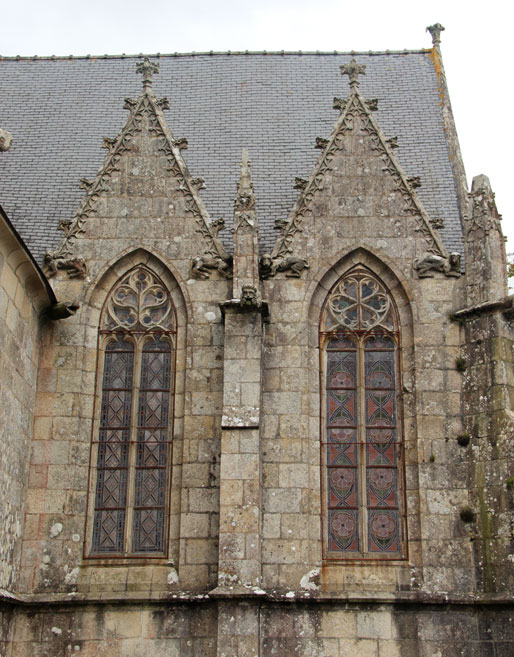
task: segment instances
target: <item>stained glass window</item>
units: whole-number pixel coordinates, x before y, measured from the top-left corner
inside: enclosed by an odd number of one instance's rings
[[[96,459],[91,555],[119,556],[161,554],[165,552],[166,512],[171,456],[171,397],[173,386],[173,357],[175,341],[175,313],[169,293],[157,276],[143,266],[130,271],[114,288],[104,306],[99,334],[102,368],[98,438],[94,440]]]
[[[321,340],[325,387],[323,408],[324,430],[322,445],[322,459],[325,467],[324,492],[326,509],[324,536],[326,558],[401,558],[404,550],[403,472],[398,397],[399,384],[398,375],[399,328],[394,302],[383,284],[367,270],[359,268],[344,276],[334,287],[326,300],[322,316]]]

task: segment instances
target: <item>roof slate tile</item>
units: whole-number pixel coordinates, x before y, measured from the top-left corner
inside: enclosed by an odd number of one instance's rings
[[[211,218],[224,216],[230,226],[242,147],[248,148],[253,165],[252,172],[264,250],[270,250],[275,240],[274,220],[287,218],[296,200],[295,177],[308,178],[320,151],[314,148],[316,136],[328,137],[338,115],[332,108],[333,96],[347,97],[349,84],[341,77],[339,66],[350,61],[352,54],[273,54],[160,55],[160,74],[153,79],[155,94],[169,97],[170,109],[164,113],[174,137],[186,136],[190,145],[183,155],[193,176],[205,177],[206,187],[201,194]],[[74,217],[84,193],[79,187],[80,178],[93,178],[104,162],[103,136],[117,136],[129,115],[123,107],[125,97],[138,97],[142,82],[135,72],[136,56],[100,58],[32,59],[3,58],[0,62],[1,126],[13,133],[13,146],[0,160],[0,197],[3,207],[37,259],[56,246],[61,236],[56,229],[60,221]],[[399,147],[395,153],[408,176],[421,176],[422,186],[417,192],[431,218],[445,218],[445,227],[440,232],[449,251],[463,251],[456,188],[442,120],[437,75],[426,51],[357,54],[357,61],[367,64],[366,75],[360,79],[363,96],[378,99],[377,121],[388,138],[397,135]]]

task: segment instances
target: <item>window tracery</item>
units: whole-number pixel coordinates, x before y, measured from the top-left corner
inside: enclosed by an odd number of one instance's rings
[[[176,331],[175,312],[169,292],[157,276],[141,265],[125,275],[114,288],[106,301],[101,319],[99,335],[100,361],[102,365],[100,415],[97,437],[93,441],[96,453],[96,463],[91,546],[91,555],[121,556],[165,553],[166,513],[171,457],[171,430],[174,356]]]
[[[320,341],[324,379],[322,461],[324,465],[325,526],[324,531],[325,554],[326,558],[401,558],[405,545],[403,490],[402,434],[399,407],[398,353],[400,336],[396,310],[391,295],[378,278],[363,268],[357,268],[345,275],[334,287],[326,300],[322,314]]]

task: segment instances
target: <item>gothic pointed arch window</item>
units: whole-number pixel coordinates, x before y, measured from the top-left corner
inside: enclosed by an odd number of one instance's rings
[[[138,266],[121,278],[109,294],[102,312],[99,332],[98,399],[100,411],[93,441],[93,470],[91,550],[90,556],[114,557],[140,555],[162,555],[166,553],[167,511],[170,484],[171,446],[173,409],[174,359],[176,340],[176,320],[175,311],[169,291],[159,277],[144,266]]]
[[[324,514],[324,555],[326,559],[399,559],[405,556],[406,543],[403,459],[399,368],[400,334],[398,315],[392,296],[379,278],[363,267],[357,267],[346,274],[335,284],[325,301],[321,316],[320,341],[323,374],[322,443]]]

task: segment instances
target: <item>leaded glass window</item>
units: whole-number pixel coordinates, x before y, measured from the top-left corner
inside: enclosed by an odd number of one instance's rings
[[[175,343],[175,314],[169,291],[155,274],[141,266],[128,273],[113,289],[104,306],[99,333],[101,374],[100,413],[97,435],[93,440],[96,456],[91,556],[120,556],[161,554],[165,553],[166,515],[171,457],[171,431],[174,351]]]
[[[391,296],[382,283],[366,269],[358,268],[347,274],[334,286],[324,305],[321,324],[322,367],[324,374],[322,461],[324,465],[324,496],[325,500],[324,541],[326,558],[402,558],[405,547],[405,526],[403,492],[403,456],[401,438],[402,434],[398,396],[399,387],[398,362],[400,336],[396,309]]]

